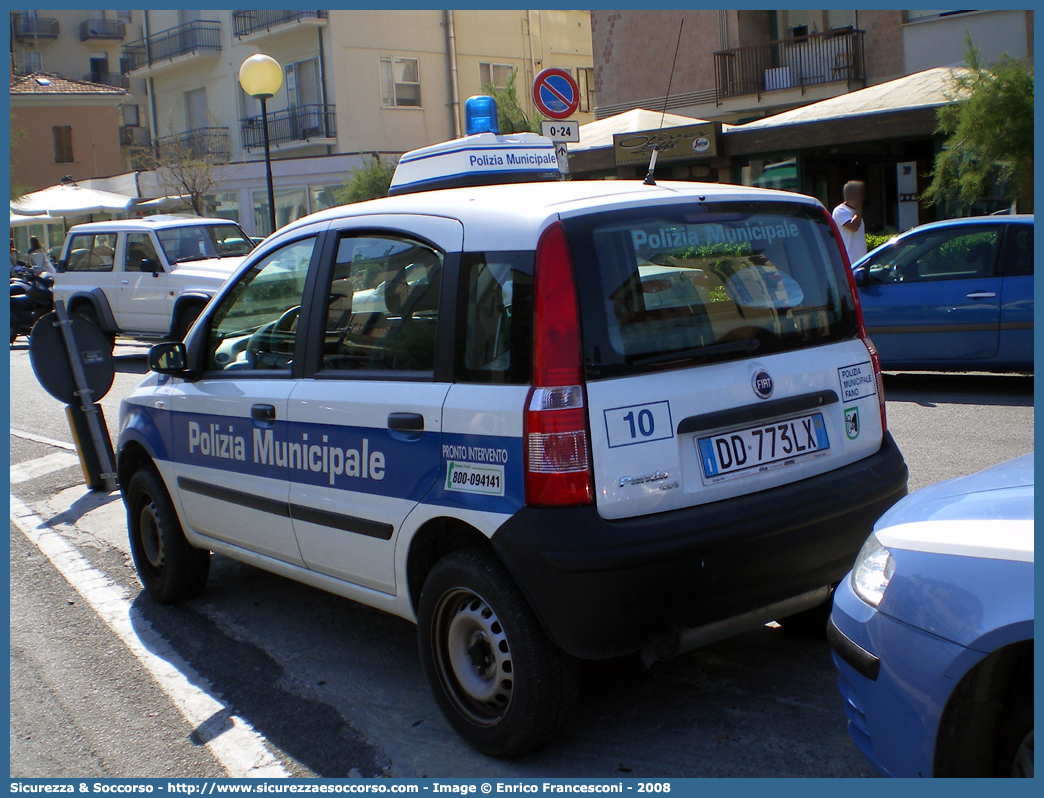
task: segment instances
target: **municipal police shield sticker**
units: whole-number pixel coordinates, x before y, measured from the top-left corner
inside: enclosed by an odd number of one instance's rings
[[[854,440],[859,437],[860,429],[859,413],[857,407],[851,407],[844,410],[844,426],[847,439]]]

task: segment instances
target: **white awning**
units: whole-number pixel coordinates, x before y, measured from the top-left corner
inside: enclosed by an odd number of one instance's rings
[[[941,106],[953,102],[955,90],[954,75],[964,71],[961,67],[938,67],[820,101],[732,128],[732,132],[737,133],[762,129],[827,121],[920,108]]]

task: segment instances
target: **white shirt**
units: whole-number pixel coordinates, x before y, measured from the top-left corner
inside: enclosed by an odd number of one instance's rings
[[[843,202],[834,208],[832,216],[839,229],[842,241],[848,254],[850,262],[853,264],[867,253],[864,220],[860,218],[858,229],[854,232],[848,229],[844,225],[856,216],[856,211]]]

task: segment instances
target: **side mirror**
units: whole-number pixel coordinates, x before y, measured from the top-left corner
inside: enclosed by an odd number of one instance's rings
[[[58,260],[56,264],[56,271],[59,273],[63,273],[67,271],[68,267],[68,261],[64,260]]]
[[[853,269],[853,275],[857,286],[867,286],[869,283],[869,271],[865,266],[860,266]]]
[[[155,276],[163,272],[161,265],[158,260],[151,258],[142,258],[140,262],[140,271],[153,274]]]
[[[148,354],[148,364],[150,369],[158,373],[181,377],[187,373],[188,354],[184,342],[164,342],[151,347]]]

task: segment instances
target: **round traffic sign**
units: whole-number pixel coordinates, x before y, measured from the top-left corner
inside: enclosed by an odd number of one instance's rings
[[[43,388],[58,401],[70,404],[78,401],[77,388],[65,348],[64,338],[56,325],[58,313],[52,312],[41,317],[34,326],[29,339],[30,362],[36,376]],[[71,318],[72,330],[88,387],[92,393],[91,402],[98,402],[106,395],[113,383],[115,373],[111,345],[106,336],[99,328],[74,314]]]
[[[533,99],[538,110],[547,117],[554,119],[565,119],[575,113],[579,104],[580,94],[577,84],[571,75],[563,69],[551,67],[542,71],[536,76],[533,86]]]

